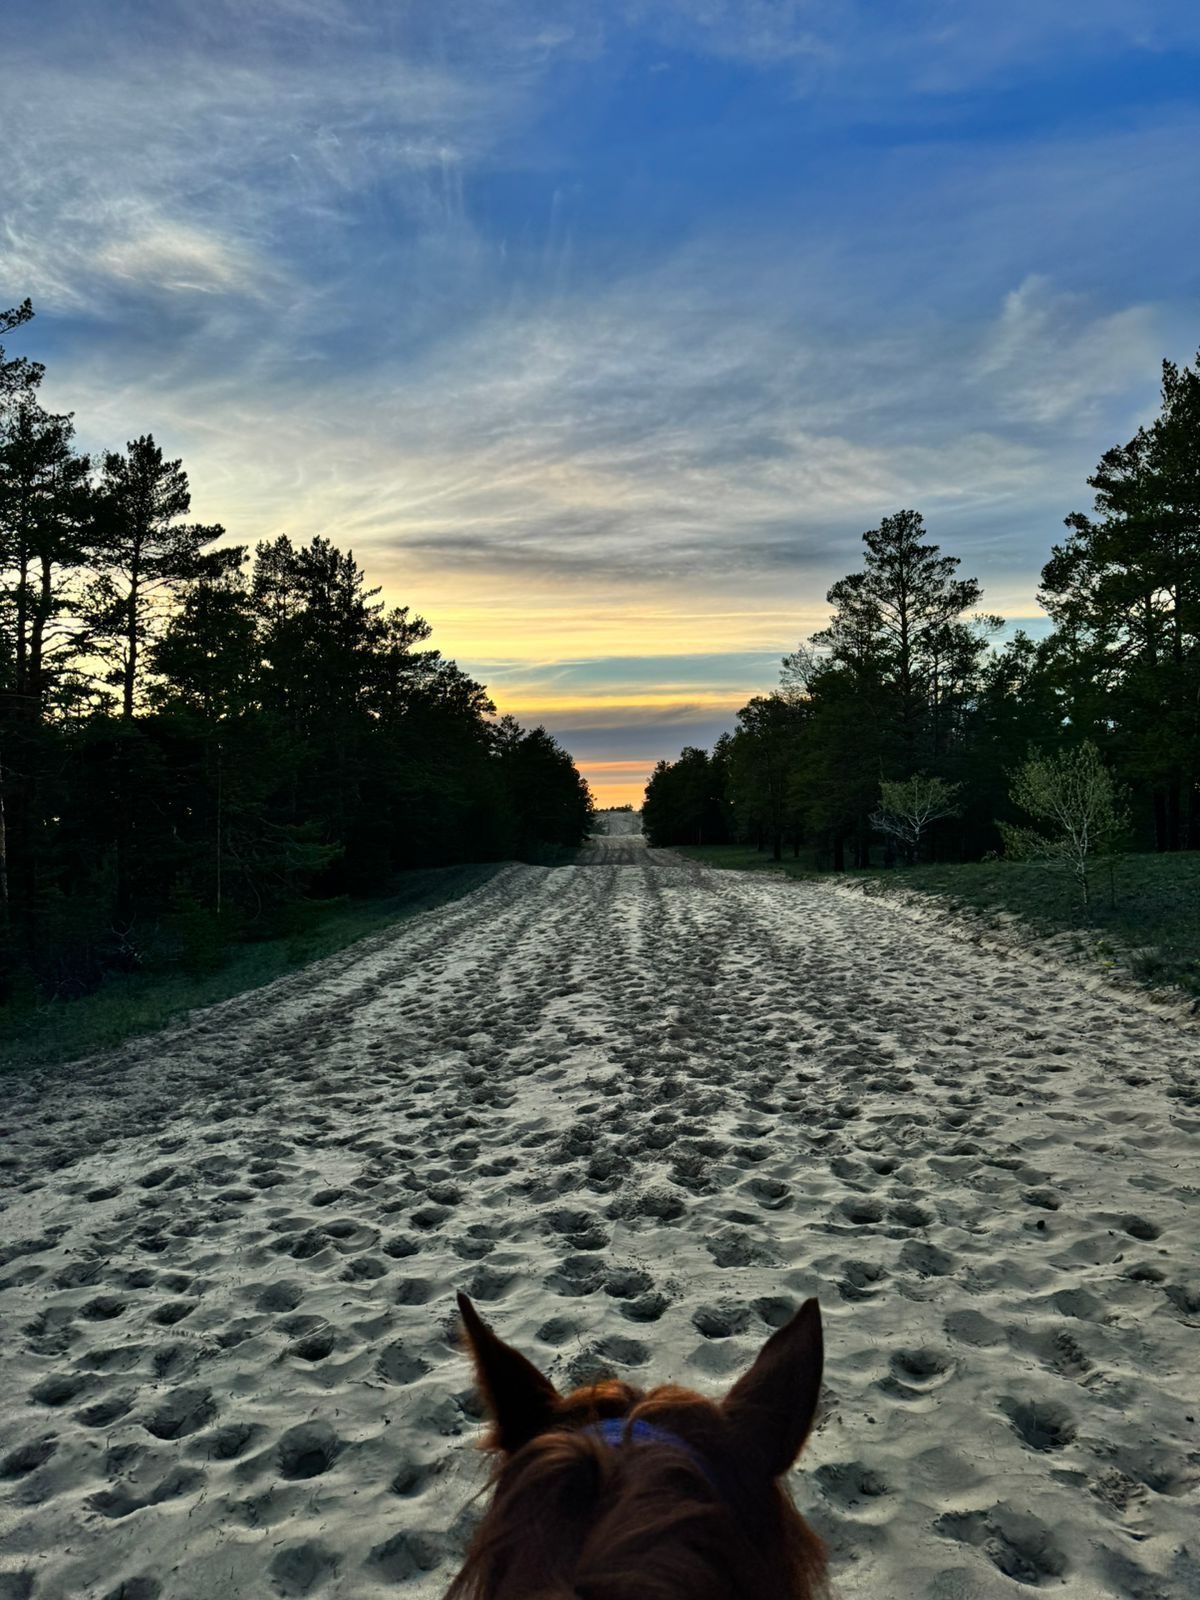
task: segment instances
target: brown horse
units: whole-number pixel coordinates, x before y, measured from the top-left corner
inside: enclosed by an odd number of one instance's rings
[[[824,1592],[824,1551],[780,1482],[806,1441],[818,1400],[823,1359],[820,1311],[813,1298],[769,1338],[752,1365],[718,1404],[682,1387],[661,1386],[644,1393],[612,1378],[561,1396],[542,1373],[483,1322],[466,1295],[457,1299],[492,1426],[485,1446],[497,1453],[493,1498],[445,1600],[810,1600]]]

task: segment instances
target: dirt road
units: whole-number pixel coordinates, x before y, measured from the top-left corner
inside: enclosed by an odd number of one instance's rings
[[[5,1082],[0,1269],[0,1596],[5,1600],[233,1600],[233,1596],[432,1597],[445,1588],[475,1514],[477,1422],[465,1365],[451,1342],[452,1291],[459,1286],[564,1384],[606,1367],[643,1382],[673,1379],[718,1392],[802,1295],[820,1295],[829,1350],[824,1416],[794,1482],[799,1502],[831,1545],[839,1593],[865,1600],[992,1600],[1045,1588],[1067,1600],[1200,1595],[1200,1177],[1200,1041],[1195,1030],[1055,973],[977,949],[956,929],[816,887],[715,872],[614,833],[572,869],[508,868],[474,894],[150,1041],[64,1072]]]

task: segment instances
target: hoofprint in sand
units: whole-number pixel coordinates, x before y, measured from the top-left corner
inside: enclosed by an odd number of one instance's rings
[[[216,1600],[440,1595],[478,1513],[477,1411],[453,1333],[453,1290],[464,1287],[500,1330],[567,1386],[605,1367],[642,1384],[670,1380],[719,1393],[804,1295],[821,1297],[828,1348],[823,1416],[794,1479],[798,1502],[831,1546],[836,1589],[847,1600],[999,1600],[1041,1589],[1070,1600],[1200,1595],[1200,1038],[1194,1029],[1059,973],[979,950],[946,926],[809,885],[715,872],[617,834],[572,869],[511,868],[465,899],[157,1037],[78,1067],[5,1080],[0,1308],[0,1596],[51,1600]]]

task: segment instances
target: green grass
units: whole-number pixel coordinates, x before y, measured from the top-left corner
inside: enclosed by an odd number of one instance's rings
[[[113,975],[94,993],[67,1002],[0,1006],[0,1070],[70,1061],[161,1028],[189,1011],[247,992],[417,914],[455,900],[477,888],[501,869],[497,864],[471,865],[407,872],[395,881],[388,894],[368,899],[305,903],[289,935],[264,941],[231,945],[216,970],[193,974],[176,971]]]
[[[1137,980],[1153,985],[1174,985],[1200,996],[1200,852],[1165,854],[1132,854],[1115,860],[1111,889],[1107,864],[1100,862],[1093,874],[1091,906],[1084,908],[1074,879],[1066,869],[1054,863],[994,861],[958,864],[925,864],[906,869],[855,871],[842,875],[846,882],[877,881],[884,893],[891,887],[940,897],[951,906],[985,918],[1008,913],[1037,936],[1073,935],[1078,953],[1106,966],[1127,969]],[[741,846],[687,847],[679,852],[713,866],[741,870],[770,870],[801,878],[814,876],[811,860],[772,862],[769,855]]]
[[[752,846],[738,845],[674,846],[677,853],[721,870],[749,870],[770,871],[792,877],[805,878],[815,876],[817,871],[812,852],[803,850],[799,858],[794,858],[789,850],[780,862],[774,861],[769,850],[759,851]]]

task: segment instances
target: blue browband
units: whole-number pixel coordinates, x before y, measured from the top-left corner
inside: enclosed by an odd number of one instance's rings
[[[629,1422],[621,1418],[609,1418],[588,1426],[582,1430],[584,1434],[600,1438],[614,1448],[630,1445],[637,1446],[651,1444],[665,1445],[685,1455],[702,1474],[712,1487],[717,1487],[710,1465],[696,1449],[678,1435],[647,1421],[639,1419]]]

